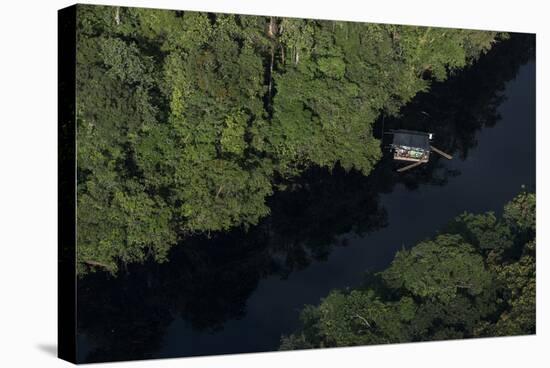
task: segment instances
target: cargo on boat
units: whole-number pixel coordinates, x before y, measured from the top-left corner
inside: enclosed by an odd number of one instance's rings
[[[390,149],[393,154],[393,159],[399,161],[408,161],[413,163],[409,165],[401,168],[396,171],[401,172],[428,162],[432,151],[437,153],[448,159],[452,159],[452,156],[441,151],[430,144],[433,137],[432,133],[407,130],[394,130],[389,133],[393,135],[392,143],[390,145]]]

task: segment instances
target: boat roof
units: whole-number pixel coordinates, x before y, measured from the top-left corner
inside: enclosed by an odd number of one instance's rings
[[[429,134],[424,132],[413,131],[407,130],[396,130],[392,132],[393,134],[393,145],[405,146],[409,147],[418,148],[425,150],[430,150],[429,138]]]

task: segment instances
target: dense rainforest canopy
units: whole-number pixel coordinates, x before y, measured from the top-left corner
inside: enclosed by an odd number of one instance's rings
[[[165,347],[173,342],[182,347],[176,355],[198,355],[273,350],[279,346],[281,334],[288,335],[299,328],[298,314],[303,304],[316,304],[334,288],[341,289],[348,285],[360,285],[362,272],[371,266],[380,271],[388,266],[399,246],[390,236],[377,237],[381,233],[396,228],[408,239],[416,239],[415,235],[400,227],[399,220],[393,217],[392,202],[405,187],[407,196],[427,196],[476,174],[463,168],[478,151],[496,143],[494,139],[483,138],[485,133],[494,134],[506,126],[512,137],[522,138],[510,125],[503,100],[512,95],[509,81],[522,79],[526,63],[534,58],[534,36],[523,34],[512,34],[509,40],[499,43],[472,65],[441,82],[431,81],[429,91],[418,94],[401,109],[398,117],[384,119],[386,129],[418,129],[434,132],[439,148],[465,160],[449,166],[445,160],[434,158],[422,169],[397,174],[391,155],[385,155],[367,177],[357,170],[346,171],[338,165],[332,169],[311,166],[298,176],[285,180],[285,190],[277,190],[265,201],[271,212],[248,229],[239,226],[227,231],[200,233],[185,237],[184,245],[172,247],[167,256],[170,261],[160,265],[152,258],[142,263],[120,264],[116,276],[106,272],[89,273],[78,281],[78,328],[82,361],[92,362],[166,357]],[[424,209],[420,235],[433,233],[435,228],[445,230],[439,221],[434,225],[434,216],[445,222],[457,214],[452,210],[445,212],[434,211],[431,200]],[[508,188],[510,192],[483,208],[498,210],[517,191],[522,180],[503,182],[496,194]],[[336,273],[325,272],[343,252],[351,262]],[[280,311],[258,325],[254,316],[265,316],[265,306],[274,311],[274,301]],[[476,197],[469,196],[461,208],[478,208]],[[358,257],[354,250],[376,250]],[[484,188],[500,182],[494,176],[492,181],[483,183]],[[366,240],[359,248],[352,239],[356,237]],[[253,339],[248,339],[252,327],[260,333]],[[534,273],[522,278],[534,285]],[[193,344],[182,344],[189,336],[193,336]],[[491,173],[500,171],[488,161]],[[183,324],[187,330],[173,334]],[[516,120],[517,124],[524,125],[527,120]],[[509,298],[513,293],[505,293],[501,298]],[[443,201],[435,209],[450,203]],[[524,176],[514,170],[514,176]],[[375,131],[382,122],[379,118]],[[292,294],[298,288],[299,296]],[[453,203],[457,198],[447,198]]]
[[[529,334],[535,333],[536,320],[535,275],[535,194],[522,193],[505,206],[503,216],[498,219],[494,213],[476,214],[465,213],[455,219],[433,239],[422,241],[411,249],[398,252],[390,266],[382,272],[368,275],[363,287],[345,290],[334,290],[316,306],[306,306],[301,315],[303,325],[300,331],[282,338],[281,350],[291,349],[389,343],[459,338]]]
[[[120,264],[141,262],[151,257],[160,262],[165,261],[170,247],[190,235],[208,233],[253,225],[270,212],[265,200],[276,190],[311,166],[333,169],[336,165],[368,175],[381,157],[380,143],[373,137],[372,126],[380,114],[393,115],[419,92],[427,90],[433,80],[442,81],[456,70],[468,65],[505,35],[494,32],[204,13],[146,9],[78,5],[77,28],[78,249],[79,275],[99,267],[115,273]],[[455,243],[452,237],[436,240],[445,243]],[[468,257],[469,252],[457,247],[458,254]]]

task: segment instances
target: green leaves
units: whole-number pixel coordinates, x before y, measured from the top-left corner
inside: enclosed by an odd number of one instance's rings
[[[107,72],[114,77],[119,79],[129,84],[139,82],[143,84],[150,84],[152,81],[148,74],[150,67],[151,58],[141,55],[138,49],[134,43],[129,44],[118,38],[108,38],[100,41],[100,54],[107,68]]]
[[[116,272],[119,263],[143,262],[149,255],[159,262],[166,260],[167,251],[175,242],[175,235],[170,223],[171,212],[160,199],[148,197],[140,186],[134,183],[131,188],[124,190],[118,188],[106,187],[102,184],[96,185],[89,184],[87,193],[81,195],[77,212],[78,220],[78,272],[85,272],[90,264],[94,270],[94,263],[102,264],[109,271]]]
[[[228,116],[225,121],[225,125],[222,131],[222,135],[220,141],[223,152],[231,153],[240,156],[242,156],[247,145],[244,137],[247,124],[246,117],[241,111]]]
[[[499,318],[495,325],[489,329],[490,333],[501,336],[510,335],[521,335],[529,333],[535,333],[536,329],[536,261],[534,256],[535,242],[533,241],[525,245],[524,253],[518,261],[502,266],[497,266],[496,271],[498,279],[503,285],[508,306]]]
[[[400,289],[404,292],[414,297],[430,300],[435,300],[448,304],[462,292],[475,297],[491,284],[492,276],[485,268],[482,257],[476,253],[474,248],[457,235],[440,235],[433,241],[421,242],[409,251],[399,251],[390,267],[382,273],[382,277],[389,287],[395,289]]]
[[[518,230],[534,232],[536,228],[536,201],[534,193],[528,193],[524,192],[519,195],[513,200],[505,206],[503,218],[506,220],[509,225]]]
[[[206,233],[255,224],[270,211],[266,204],[276,176],[281,181],[292,179],[313,165],[331,169],[336,165],[368,175],[381,157],[380,143],[373,135],[372,126],[382,110],[393,114],[414,95],[429,86],[423,71],[431,69],[438,80],[446,77],[446,68],[458,68],[491,46],[491,35],[486,32],[450,30],[428,30],[423,28],[324,21],[133,8],[79,5],[77,70],[78,148],[79,259],[82,273],[95,268],[88,261],[99,262],[115,273],[119,263],[142,262],[149,256],[164,259],[169,247],[193,233]]]
[[[354,290],[347,294],[336,292],[332,293],[324,300],[319,309],[321,316],[321,331],[326,335],[327,341],[333,341],[335,346],[346,346],[382,343],[400,342],[405,341],[408,337],[402,327],[403,321],[409,320],[415,309],[411,299],[407,298],[396,303],[383,302],[373,291],[358,291]]]
[[[387,269],[368,279],[374,283],[345,291],[333,290],[317,307],[307,306],[302,313],[303,326],[299,331],[281,339],[281,350],[331,346],[346,346],[395,342],[449,339],[478,336],[516,335],[534,333],[536,318],[534,232],[527,243],[521,244],[521,256],[517,259],[511,253],[495,260],[482,244],[487,244],[482,234],[485,227],[489,233],[499,229],[507,236],[501,238],[506,243],[519,235],[523,236],[524,227],[516,224],[528,224],[534,219],[535,194],[522,193],[505,206],[505,221],[496,218],[493,213],[483,215],[463,214],[448,227],[456,233],[439,235],[434,239],[421,242],[410,249],[398,252],[392,263]],[[501,246],[490,242],[495,249],[506,248],[509,244]],[[478,243],[475,247],[467,242],[466,237]]]
[[[345,72],[345,65],[344,61],[340,58],[334,57],[325,57],[317,60],[317,63],[321,72],[325,75],[331,78],[336,79],[343,79]]]
[[[510,229],[503,221],[498,221],[494,213],[490,212],[489,213],[478,215],[467,213],[462,214],[449,224],[446,230],[447,232],[460,234],[467,242],[485,251],[494,250],[502,251],[510,248],[513,244],[513,240]]]
[[[178,201],[182,203],[179,212],[186,219],[181,228],[190,232],[205,232],[226,230],[234,226],[256,224],[260,218],[269,213],[269,208],[265,205],[264,198],[272,192],[269,179],[260,171],[255,172],[242,169],[235,163],[224,160],[212,160],[198,163],[181,171],[182,165],[176,174],[181,180],[176,193]],[[202,174],[197,175],[196,171]]]

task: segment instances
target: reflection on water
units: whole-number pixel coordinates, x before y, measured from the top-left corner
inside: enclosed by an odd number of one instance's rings
[[[346,173],[337,167],[332,173],[318,169],[312,169],[269,200],[271,215],[253,228],[189,239],[171,251],[169,263],[161,264],[131,265],[116,278],[103,274],[88,275],[78,286],[78,324],[79,362],[89,362],[276,350],[281,334],[287,334],[297,327],[299,311],[305,303],[316,303],[332,289],[355,285],[360,282],[364,271],[381,269],[387,266],[398,249],[414,245],[417,241],[430,236],[450,219],[465,210],[476,212],[499,209],[525,185],[534,191],[535,179],[535,89],[534,36],[516,34],[512,39],[496,47],[471,68],[442,83],[435,83],[430,92],[419,95],[403,109],[400,118],[384,119],[384,129],[401,128],[432,131],[439,148],[456,156],[455,160],[447,161],[434,157],[428,165],[398,174],[390,157],[385,157],[369,178],[354,172]]]

